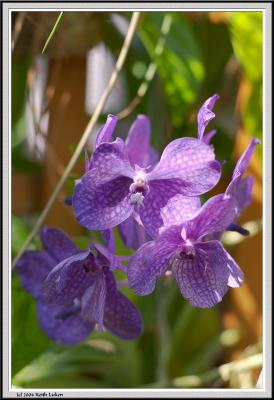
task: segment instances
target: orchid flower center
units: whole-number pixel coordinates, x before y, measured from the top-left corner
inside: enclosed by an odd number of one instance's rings
[[[180,259],[188,257],[189,258],[194,258],[196,253],[195,250],[194,244],[192,242],[187,236],[187,233],[184,227],[181,232],[182,242],[182,243],[179,250],[178,257]]]
[[[133,180],[133,182],[130,186],[130,192],[132,193],[130,198],[132,204],[141,205],[143,204],[144,196],[148,193],[149,189],[146,177],[146,173],[144,169],[138,168],[136,168],[136,174]]]
[[[97,275],[99,273],[100,269],[97,264],[93,261],[87,260],[83,265],[83,269],[84,269],[86,273],[88,273],[92,275]]]

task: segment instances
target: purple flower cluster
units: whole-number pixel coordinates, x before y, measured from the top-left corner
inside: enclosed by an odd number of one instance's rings
[[[226,230],[233,230],[243,234],[249,233],[237,224],[238,216],[250,202],[253,183],[253,177],[243,177],[258,140],[253,139],[235,167],[231,181],[224,193],[214,196],[201,205],[200,196],[212,189],[219,181],[221,174],[221,163],[215,159],[214,149],[210,142],[216,131],[205,132],[208,124],[215,116],[212,110],[219,96],[215,94],[205,102],[198,113],[198,138],[183,137],[168,144],[160,158],[150,144],[150,124],[148,118],[142,115],[137,117],[125,141],[118,137],[113,139],[117,118],[111,115],[98,133],[92,158],[85,154],[85,174],[76,183],[71,203],[78,222],[87,229],[101,231],[107,248],[92,242],[86,251],[78,250],[70,239],[61,231],[53,228],[43,228],[40,235],[45,251],[28,251],[20,258],[17,268],[22,284],[37,300],[38,319],[46,334],[54,340],[64,344],[73,344],[84,340],[96,326],[100,332],[104,328],[123,339],[135,339],[141,334],[143,323],[138,310],[117,288],[114,270],[121,270],[126,274],[130,288],[139,296],[148,295],[154,290],[157,278],[170,273],[174,277],[181,293],[194,307],[211,308],[221,301],[229,287],[240,287],[243,280],[243,273],[237,264],[224,248],[220,240],[222,233]],[[136,250],[126,266],[122,263],[124,257],[115,256],[115,242],[112,228],[117,227],[125,246]]]
[[[91,244],[87,251],[79,251],[71,240],[60,230],[53,228],[42,228],[40,236],[45,251],[28,251],[20,259],[17,265],[17,269],[22,285],[37,301],[37,315],[41,326],[46,334],[52,339],[62,344],[74,344],[80,342],[90,335],[97,323],[99,332],[104,327],[113,334],[124,339],[134,339],[142,333],[142,319],[136,307],[118,290],[113,271],[118,268],[124,271],[124,267],[119,258],[113,255],[111,251],[98,244]]]

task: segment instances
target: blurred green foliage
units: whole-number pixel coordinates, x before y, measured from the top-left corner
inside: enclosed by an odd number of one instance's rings
[[[188,106],[194,103],[199,92],[200,85],[204,76],[204,68],[201,58],[201,52],[198,44],[190,25],[183,15],[178,13],[171,13],[171,27],[166,39],[164,49],[162,53],[159,57],[155,54],[155,50],[163,17],[163,13],[147,13],[143,27],[140,31],[140,35],[147,50],[150,56],[156,63],[158,72],[163,85],[167,101],[172,117],[172,122],[175,127],[180,126],[182,122]]]
[[[169,141],[180,136],[197,136],[197,112],[207,97],[219,92],[220,98],[215,107],[216,118],[208,128],[217,128],[218,132],[213,141],[218,159],[227,160],[223,174],[230,176],[232,171],[231,156],[237,131],[242,123],[252,136],[262,137],[262,14],[257,12],[231,12],[228,16],[228,22],[215,23],[208,17],[208,13],[169,13],[171,24],[162,54],[158,57],[155,53],[155,47],[159,37],[164,14],[160,12],[144,13],[138,32],[133,42],[124,68],[125,80],[129,98],[134,98],[150,62],[154,61],[157,66],[156,74],[150,85],[146,95],[127,120],[128,126],[138,113],[147,114],[151,120],[153,145],[160,152]],[[186,374],[197,374],[209,370],[220,356],[224,347],[221,342],[220,311],[218,307],[208,310],[195,309],[183,300],[173,279],[160,280],[154,293],[145,297],[137,297],[126,286],[121,289],[138,307],[144,319],[144,331],[141,338],[132,342],[122,341],[106,333],[100,334],[96,332],[82,345],[69,347],[59,346],[49,341],[39,327],[36,317],[35,302],[21,287],[15,272],[12,276],[12,369],[14,385],[22,387],[65,388],[85,388],[136,387]],[[23,56],[12,63],[12,151],[13,169],[31,172],[38,169],[36,162],[27,158],[24,152],[24,141],[26,137],[24,114],[27,96],[27,74],[32,60]],[[106,15],[103,31],[97,32],[116,57],[123,41],[123,35]],[[242,75],[250,83],[251,95],[241,115],[241,120],[235,122],[235,104]],[[28,231],[22,218],[14,217],[12,221],[12,255],[16,254],[27,237]],[[100,234],[92,232],[74,239],[77,245],[84,249],[91,239],[101,241]],[[115,239],[118,255],[129,255],[133,252],[125,248],[115,229]],[[54,46],[66,16],[65,12],[56,34],[51,38],[50,48]],[[66,182],[67,191],[71,193],[75,176],[74,172]],[[128,22],[129,13],[119,13]],[[124,278],[120,272],[116,278]],[[34,243],[32,249],[40,246]],[[96,12],[91,18],[96,19]],[[238,67],[233,69],[233,62]],[[79,13],[79,30],[81,25]],[[75,145],[71,144],[72,152]]]
[[[263,27],[262,12],[247,12],[245,13],[230,13],[230,23],[231,39],[235,54],[242,68],[245,79],[250,83],[250,94],[243,111],[243,124],[251,136],[254,136],[262,140],[262,119],[263,115],[262,110],[262,89],[263,47]],[[262,150],[263,146],[258,146],[258,152],[262,157]]]

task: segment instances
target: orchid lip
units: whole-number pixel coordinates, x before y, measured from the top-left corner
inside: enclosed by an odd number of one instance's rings
[[[131,204],[137,205],[142,205],[145,197],[149,190],[149,187],[147,183],[146,174],[145,170],[141,168],[137,167],[136,168],[136,174],[133,180],[133,183],[131,184],[129,189],[131,193],[132,193],[130,198]]]

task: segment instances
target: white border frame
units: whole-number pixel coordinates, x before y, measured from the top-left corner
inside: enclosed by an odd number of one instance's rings
[[[54,393],[65,398],[86,398],[90,397],[99,398],[110,397],[117,398],[121,397],[134,398],[160,397],[181,398],[190,396],[195,398],[207,397],[270,398],[272,391],[271,370],[272,370],[270,349],[272,332],[271,299],[271,217],[272,213],[271,194],[271,159],[272,137],[271,132],[272,100],[271,83],[272,79],[271,34],[271,3],[246,2],[240,3],[235,2],[195,3],[188,2],[166,3],[132,3],[128,2],[114,3],[101,2],[93,3],[78,2],[80,3],[50,2],[38,3],[2,2],[3,40],[3,100],[9,99],[3,102],[3,116],[9,116],[3,119],[3,132],[10,132],[3,135],[3,165],[9,165],[8,170],[3,168],[3,207],[7,212],[3,214],[3,267],[3,282],[11,282],[11,260],[10,256],[11,230],[10,218],[11,214],[11,157],[10,153],[11,145],[11,97],[10,93],[11,83],[10,72],[11,40],[11,26],[10,19],[12,11],[55,11],[59,10],[74,11],[87,11],[91,10],[104,11],[200,11],[263,11],[263,17],[263,118],[263,254],[263,383],[263,389],[240,389],[46,389],[17,389],[11,388],[10,360],[11,353],[9,335],[11,328],[11,319],[9,314],[11,301],[11,295],[10,284],[3,287],[3,299],[8,299],[8,303],[3,301],[3,398],[25,397],[26,394],[32,394],[26,397],[36,397],[36,394],[45,397],[53,397]],[[7,325],[9,329],[4,329]]]

